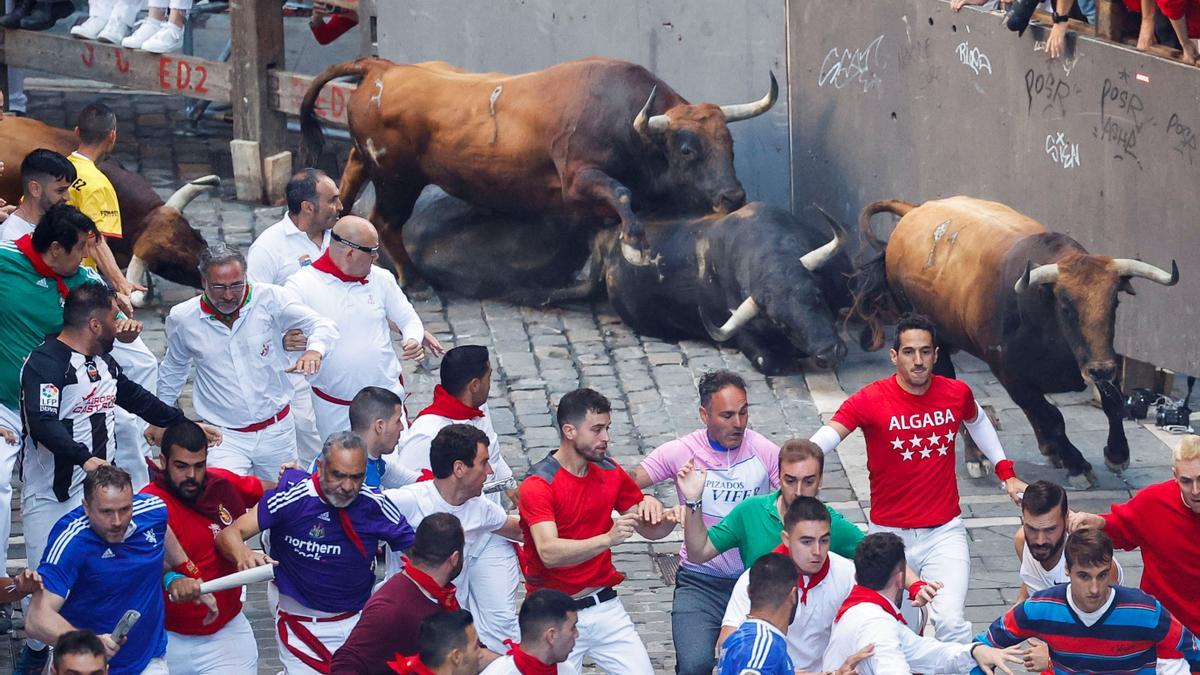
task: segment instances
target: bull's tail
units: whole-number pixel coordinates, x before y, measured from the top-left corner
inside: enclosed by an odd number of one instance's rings
[[[316,102],[324,86],[336,78],[353,76],[360,81],[372,68],[388,63],[382,60],[373,58],[361,58],[355,60],[332,65],[315,78],[304,96],[299,111],[302,139],[300,149],[300,161],[302,166],[310,166],[319,158],[324,149],[323,125],[316,113]]]
[[[869,256],[865,261],[860,263],[849,279],[849,287],[854,301],[845,321],[846,325],[855,317],[865,324],[860,336],[860,345],[864,350],[875,351],[883,347],[885,340],[885,323],[899,315],[901,309],[888,286],[885,263],[886,243],[875,235],[870,224],[871,217],[878,213],[889,212],[902,217],[914,208],[915,204],[901,200],[879,200],[866,205],[861,211],[859,223],[864,255]]]

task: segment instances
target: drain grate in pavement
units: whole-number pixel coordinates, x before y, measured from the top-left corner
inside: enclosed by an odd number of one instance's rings
[[[664,583],[669,586],[674,586],[676,582],[676,577],[680,564],[680,556],[676,553],[653,553],[652,559]]]

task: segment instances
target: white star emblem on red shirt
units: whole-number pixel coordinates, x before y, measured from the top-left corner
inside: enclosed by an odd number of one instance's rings
[[[931,445],[936,445],[942,437],[936,433],[934,433],[927,439]]]
[[[940,446],[936,449],[939,454],[943,456],[947,454],[949,447],[945,445],[944,446]]]
[[[921,457],[924,458],[929,458],[934,449],[931,448],[927,448],[929,449],[924,449],[920,451]]]
[[[923,441],[919,437],[913,436],[909,441],[909,442],[913,448],[919,447]]]
[[[894,449],[901,450],[903,449],[903,440],[897,437],[892,440],[892,445]]]
[[[903,457],[904,460],[910,460],[913,458],[914,452],[911,450],[907,451],[905,451],[901,453]]]

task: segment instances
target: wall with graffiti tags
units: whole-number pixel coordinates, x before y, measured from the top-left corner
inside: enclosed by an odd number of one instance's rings
[[[969,9],[954,13],[939,0],[805,0],[802,12],[793,5],[789,20],[789,81],[794,209],[799,212],[815,201],[851,223],[864,203],[877,199],[900,198],[918,202],[959,193],[1004,202],[1056,230],[1071,234],[1093,253],[1138,258],[1169,269],[1172,258],[1178,260],[1182,280],[1174,289],[1135,283],[1140,294],[1118,310],[1117,349],[1124,354],[1182,372],[1200,371],[1200,166],[1200,70],[1111,43],[1072,34],[1066,58],[1049,60],[1045,52],[1046,29],[1034,26],[1021,38],[1001,26],[997,15]],[[880,217],[876,228],[886,234],[886,220]]]

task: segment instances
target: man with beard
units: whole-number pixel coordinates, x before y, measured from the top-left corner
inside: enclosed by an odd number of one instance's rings
[[[750,568],[747,592],[750,599],[750,612],[735,632],[720,642],[722,653],[719,666],[719,675],[743,675],[747,673],[758,675],[792,675],[795,671],[784,632],[793,621],[798,607],[797,569],[786,555],[770,553],[759,558]]]
[[[325,441],[315,475],[292,469],[283,472],[279,485],[217,536],[217,549],[240,570],[271,564],[276,565],[274,584],[278,590],[276,642],[285,673],[328,673],[334,652],[343,644],[357,622],[375,584],[374,559],[380,541],[397,550],[407,549],[413,542],[413,530],[395,507],[374,488],[364,488],[367,456],[363,441],[350,431],[334,433]],[[244,541],[268,529],[271,556],[250,549]]]
[[[828,425],[822,427],[810,438],[828,454],[855,429],[862,429],[865,440],[871,497],[869,532],[892,532],[904,539],[908,565],[925,579],[936,579],[945,584],[931,604],[930,618],[939,640],[967,643],[971,640],[971,625],[964,612],[970,573],[970,553],[965,525],[962,520],[955,471],[954,439],[963,426],[991,462],[1009,497],[1017,504],[1026,485],[1016,476],[988,416],[979,407],[969,387],[961,381],[932,374],[938,355],[936,328],[924,315],[907,314],[899,320],[890,356],[896,371],[893,376],[871,383],[846,399]]]
[[[549,589],[539,589],[526,597],[520,608],[519,617],[521,639],[520,643],[512,643],[507,655],[494,661],[482,671],[481,675],[557,675],[559,664],[565,662],[573,649],[578,636],[577,623],[578,618],[573,598],[560,591]]]
[[[520,489],[519,507],[524,534],[527,589],[531,592],[540,588],[554,588],[574,597],[577,606],[579,638],[567,661],[572,672],[580,672],[585,655],[608,673],[650,675],[653,671],[647,651],[614,588],[625,578],[613,565],[611,549],[628,539],[635,531],[647,539],[661,539],[675,527],[675,517],[664,517],[662,503],[642,492],[626,472],[607,455],[612,411],[608,400],[598,392],[584,388],[564,394],[557,409],[560,443],[557,450],[532,466]],[[614,510],[621,515],[614,521],[611,514]]]
[[[151,482],[141,493],[158,496],[168,507],[168,523],[195,567],[194,575],[203,580],[215,579],[237,571],[236,566],[217,553],[214,541],[219,532],[255,505],[263,495],[264,483],[255,477],[245,477],[217,468],[207,468],[208,442],[200,425],[186,420],[167,426],[162,438],[163,469],[151,465]],[[258,650],[250,623],[242,613],[241,587],[215,592],[218,609],[217,619],[206,624],[204,613],[194,605],[168,605],[166,612],[168,639],[166,658],[170,672],[176,675],[239,673],[255,672],[257,665]]]

